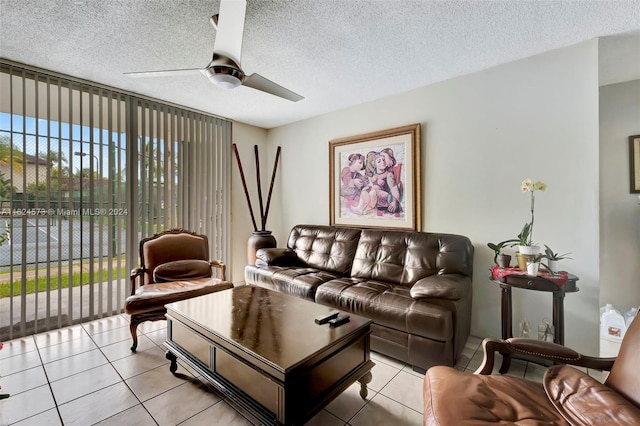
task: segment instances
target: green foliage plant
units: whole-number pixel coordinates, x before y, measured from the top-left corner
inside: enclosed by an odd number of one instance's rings
[[[571,259],[573,258],[567,256],[572,253],[567,253],[561,254],[553,252],[553,251],[549,246],[545,244],[545,251],[542,257],[549,260],[558,260],[567,259]]]
[[[487,243],[487,245],[490,249],[494,251],[494,263],[498,264],[497,263],[497,257],[501,252],[503,248],[507,247],[511,247],[515,245],[519,240],[515,239],[511,239],[496,243]]]

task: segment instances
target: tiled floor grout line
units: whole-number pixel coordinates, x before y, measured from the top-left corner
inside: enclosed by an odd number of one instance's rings
[[[124,378],[113,364],[113,363],[107,356],[102,349],[104,347],[110,345],[99,346],[92,336],[99,333],[89,334],[89,331],[85,329],[85,332],[91,337],[93,342],[103,355],[107,361],[114,369],[120,378],[137,400],[140,406],[146,411],[157,425],[157,421],[144,403],[129,385],[126,381],[141,375],[153,370],[148,370],[125,379]],[[179,423],[180,424],[185,422],[212,407],[226,400],[223,395],[219,395],[219,400],[215,403],[192,415],[186,419]],[[186,384],[185,382],[164,391],[156,395],[149,399],[150,400]],[[184,364],[183,366],[181,359],[177,361],[188,374],[192,374],[188,368]],[[120,414],[126,410],[126,409],[101,420],[99,423]],[[164,348],[151,339],[148,339],[154,344],[154,348],[164,349]],[[209,388],[209,384],[201,381],[199,377],[193,376],[192,380],[198,380]],[[130,354],[113,361],[117,361],[123,359],[129,356],[135,356],[135,352],[133,355]],[[166,368],[165,364],[155,368]],[[139,335],[143,336],[148,333],[142,333]],[[238,413],[242,416],[246,418],[242,413]],[[104,332],[112,331],[112,329]],[[117,328],[124,328],[125,326]],[[117,344],[117,342],[112,343],[113,344]],[[246,420],[251,423],[249,419]]]
[[[93,337],[95,334],[90,334],[88,330],[85,329],[83,324],[83,329],[89,336],[98,349],[105,358],[110,366],[114,369],[120,378],[122,382],[129,390],[137,400],[139,405],[145,410],[154,421],[157,425],[157,422],[137,395],[129,385],[121,374],[113,364],[113,362],[107,356],[102,349],[103,347],[98,344]],[[123,410],[97,422],[99,423],[115,416],[116,416],[129,409],[130,408]]]
[[[64,424],[60,411],[59,406],[56,399],[47,371],[44,366],[44,362],[41,355],[39,347],[34,337],[34,342],[36,346],[36,349],[38,353],[38,357],[40,360],[40,366],[43,370],[49,391],[51,394],[55,407],[58,417],[60,420],[61,424]]]
[[[49,364],[98,349],[100,354],[106,360],[105,364],[91,367],[86,370],[68,375],[60,375],[59,381],[104,365],[108,365],[115,370],[118,378],[135,398],[135,405],[106,417],[98,422],[106,421],[121,414],[129,409],[140,406],[154,423],[158,425],[158,421],[127,381],[154,369],[138,372],[135,368],[136,374],[125,379],[123,375],[124,370],[120,371],[115,366],[116,362],[136,355],[126,354],[114,346],[114,352],[105,348],[114,345],[122,345],[123,340],[118,329],[127,327],[116,322],[113,327],[108,323],[100,323],[93,326],[80,325],[82,332],[78,337],[71,333],[75,338],[60,342],[53,337],[46,336],[38,340],[35,336],[31,336],[36,349],[39,362],[38,367],[43,369],[45,379],[55,406],[58,420],[63,424],[60,406],[54,394],[50,375],[45,366],[43,355],[43,350],[72,341],[88,337],[95,348],[83,350],[79,352],[71,354],[64,352],[65,356],[55,359],[56,349],[47,354],[52,359],[45,364]],[[401,402],[403,398],[398,393],[399,398],[388,396],[383,393],[384,389],[400,376],[401,371],[411,376],[411,386],[415,386],[414,378],[421,378],[413,371],[408,370],[409,364],[391,359],[387,361],[382,354],[376,354],[372,361],[384,366],[384,370],[389,369],[386,374],[392,372],[389,378],[380,383],[378,390],[369,389],[369,396],[363,405],[359,407],[351,417],[345,420],[327,409],[327,407],[323,408],[326,413],[340,422],[347,426],[366,409],[371,410],[371,401],[379,395],[384,398],[407,409],[415,415],[422,415],[422,413],[408,405],[407,401]],[[139,335],[145,336],[150,343],[149,347],[142,352],[159,349],[164,350],[163,346],[158,343],[159,337],[158,333],[162,332],[162,327],[148,329]],[[196,412],[190,414],[188,418],[180,420],[180,424],[188,421],[205,411],[221,403],[226,404],[226,399],[215,392],[213,393],[220,398],[216,402]],[[464,364],[464,370],[468,367],[479,351],[479,345],[472,345],[464,348],[471,353],[471,348],[475,348]],[[192,379],[204,383],[202,379],[187,368],[179,361],[181,366]],[[88,394],[79,396],[62,404],[66,404],[114,385],[114,384],[93,390]],[[164,390],[159,394],[149,398],[150,400],[166,393],[180,386],[186,385],[186,380],[185,382]],[[243,419],[250,423],[255,423],[242,412],[231,406]],[[98,336],[104,333],[108,333],[116,331],[113,336],[106,335],[99,338]],[[51,341],[55,341],[57,343],[41,346]],[[43,413],[36,413],[29,417],[33,417]],[[396,390],[392,390],[390,394],[395,395]],[[162,365],[154,368],[162,368],[166,366]],[[403,375],[402,379],[406,380],[407,376]],[[102,346],[98,342],[103,342]],[[461,364],[456,367],[461,368]],[[525,376],[527,370],[525,366]]]
[[[46,386],[48,387],[51,394],[54,405],[59,419],[63,423],[61,415],[59,410],[59,406],[56,400],[46,369],[44,367],[44,362],[42,356],[40,352],[40,348],[37,343],[33,334],[29,337],[32,339],[35,346],[35,352],[37,352],[38,358],[40,361],[40,365],[31,368],[42,368],[46,381]],[[23,421],[38,415],[42,413],[35,413],[33,415],[19,421]],[[14,373],[15,374],[20,374],[22,371]],[[26,390],[18,394],[23,393],[29,391]]]

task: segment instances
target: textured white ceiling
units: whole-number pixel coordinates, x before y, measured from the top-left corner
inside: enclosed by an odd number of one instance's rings
[[[124,76],[124,72],[205,67],[211,58],[215,35],[208,18],[218,10],[220,0],[0,0],[0,57],[28,64],[162,99],[261,127],[271,128],[426,85],[597,37],[640,30],[640,1],[481,1],[289,0],[248,0],[243,47],[242,67],[248,74],[256,72],[304,96],[304,100],[294,103],[244,87],[228,90],[218,89],[201,75],[135,79]],[[613,73],[620,67],[608,66]]]

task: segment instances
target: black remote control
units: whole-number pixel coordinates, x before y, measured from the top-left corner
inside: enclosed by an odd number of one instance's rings
[[[333,311],[326,314],[316,317],[315,320],[316,324],[324,324],[335,318],[339,316],[340,312],[338,311]]]
[[[331,327],[336,327],[350,321],[350,319],[349,315],[343,314],[344,315],[340,315],[335,318],[330,320],[329,323]]]

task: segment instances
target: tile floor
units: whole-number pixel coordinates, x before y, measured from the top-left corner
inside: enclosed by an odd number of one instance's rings
[[[178,373],[183,373],[180,379],[169,372],[162,344],[165,338],[166,321],[144,323],[140,326],[138,353],[132,354],[129,349],[131,343],[127,315],[119,315],[87,323],[6,342],[0,353],[1,393],[11,393],[11,398],[0,401],[0,425],[137,425],[253,425],[259,423],[250,415],[202,382],[184,364],[179,364]],[[423,375],[415,372],[406,364],[374,352],[370,355],[376,364],[366,401],[360,398],[357,382],[306,424],[327,426],[340,425],[422,425],[422,387]],[[474,371],[482,362],[481,338],[470,337],[456,369]],[[514,360],[509,374],[540,381],[544,370],[541,366]]]

